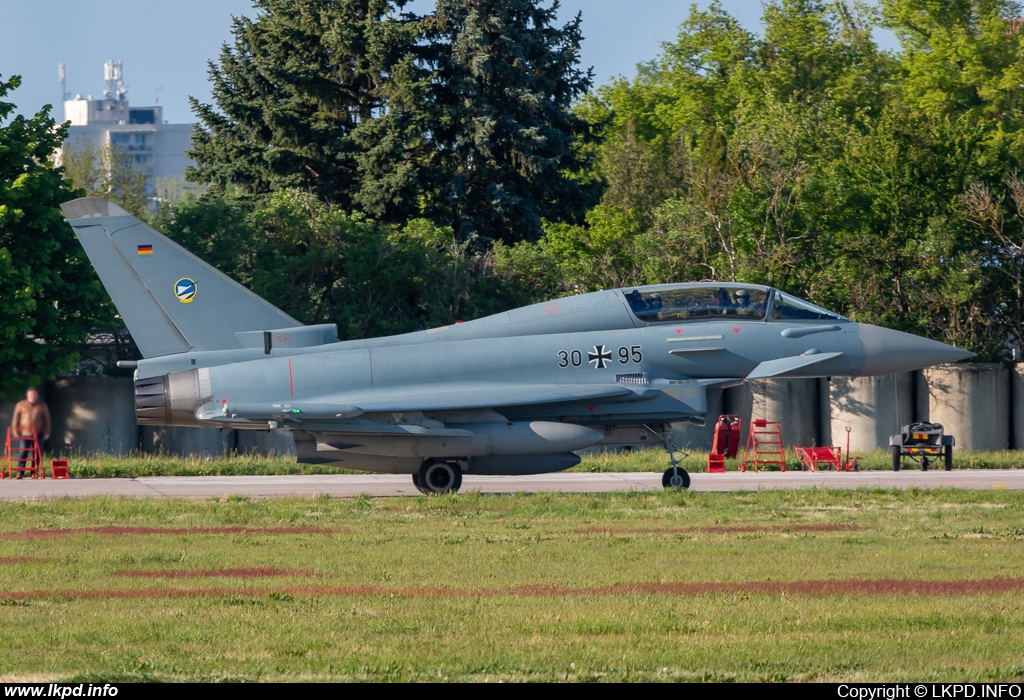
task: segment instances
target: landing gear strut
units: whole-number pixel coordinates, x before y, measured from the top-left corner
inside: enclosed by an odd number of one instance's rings
[[[431,459],[424,462],[417,473],[412,475],[413,482],[417,489],[426,494],[440,494],[450,492],[457,492],[462,486],[462,472],[461,465],[456,461],[450,461]]]
[[[676,456],[678,449],[671,432],[671,428],[666,425],[660,433],[649,426],[645,425],[646,429],[661,440],[669,456],[671,466],[663,473],[662,482],[664,488],[685,489],[689,488],[691,480],[689,475],[678,463]]]

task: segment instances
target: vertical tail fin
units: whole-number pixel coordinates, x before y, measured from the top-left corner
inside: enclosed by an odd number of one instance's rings
[[[245,346],[237,333],[297,327],[303,325],[243,287],[118,206],[101,198],[81,198],[60,205],[66,219],[72,227],[142,354],[151,357],[183,352],[240,348]]]

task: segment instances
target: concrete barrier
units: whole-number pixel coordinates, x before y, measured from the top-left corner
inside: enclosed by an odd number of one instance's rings
[[[706,450],[711,447],[715,421],[722,413],[738,413],[744,420],[744,446],[751,417],[781,421],[784,445],[845,444],[845,426],[852,426],[851,449],[859,453],[887,446],[888,438],[903,425],[919,419],[942,423],[961,449],[1024,449],[1024,362],[1011,368],[992,364],[961,364],[878,378],[792,379],[757,380],[720,392],[709,392],[708,423],[703,427],[680,423],[673,426],[675,440],[682,449]],[[228,451],[263,454],[294,454],[293,442],[288,431],[234,431],[226,435],[216,429],[150,426],[140,427],[135,423],[132,380],[120,377],[68,377],[47,383],[42,389],[55,423],[49,449],[56,454],[79,452],[126,454],[140,449],[148,453],[221,455]],[[0,430],[10,424],[16,400],[0,403]]]
[[[830,422],[833,443],[845,448],[846,428],[850,426],[850,449],[855,452],[870,452],[879,447],[887,447],[890,436],[896,434],[902,426],[913,421],[916,391],[913,373],[907,372],[879,377],[835,378],[830,382],[823,382],[829,385]]]
[[[1010,368],[997,364],[976,363],[972,364],[934,367],[921,371],[928,389],[930,421],[943,425],[945,433],[955,436],[957,448],[968,450],[1003,450],[1009,448],[1011,399]]]
[[[142,426],[142,451],[146,453],[174,455],[196,455],[219,456],[229,453],[231,446],[228,437],[219,429],[172,426]]]
[[[237,430],[235,434],[235,443],[234,448],[240,454],[253,453],[267,455],[295,455],[295,447],[291,431],[285,430],[262,431],[250,430]]]
[[[46,396],[53,422],[50,449],[54,454],[66,454],[75,452],[123,455],[136,451],[139,447],[139,433],[135,418],[132,379],[121,377],[82,376],[62,378],[49,383]]]
[[[1011,385],[1011,449],[1019,450],[1024,449],[1024,363],[1016,363],[1011,369],[1010,375]]]
[[[747,382],[740,386],[725,390],[725,408],[728,413],[740,415],[743,420],[742,447],[745,447],[751,418],[757,418],[780,422],[781,435],[784,446],[814,446],[822,444],[819,379],[767,379]]]
[[[7,427],[11,426],[13,418],[13,413],[17,402],[0,402],[0,436],[6,436],[6,431]]]

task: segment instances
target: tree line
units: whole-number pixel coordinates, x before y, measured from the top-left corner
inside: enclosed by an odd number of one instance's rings
[[[673,39],[632,75],[597,87],[578,58],[584,27],[581,16],[559,24],[557,3],[540,0],[441,0],[427,14],[412,13],[404,0],[255,0],[252,15],[235,19],[230,40],[210,66],[212,103],[192,102],[198,119],[187,177],[198,189],[194,194],[140,209],[136,187],[105,183],[108,196],[125,198],[163,231],[305,323],[336,322],[344,339],[443,325],[555,296],[612,287],[676,281],[731,280],[770,284],[859,320],[905,330],[968,348],[987,360],[1012,359],[1024,340],[1024,179],[1021,175],[1024,61],[1019,5],[1005,0],[882,0],[872,7],[840,0],[777,0],[765,4],[762,33],[751,33],[715,1],[702,11],[694,5]],[[49,337],[26,321],[8,327],[62,347],[89,325],[117,325],[101,294],[86,307],[60,306],[81,323]],[[93,295],[96,279],[64,239],[57,253]],[[9,250],[16,231],[0,207],[0,249]],[[53,190],[58,198],[90,187],[78,176]],[[874,37],[882,29],[896,35],[898,49],[883,51]]]

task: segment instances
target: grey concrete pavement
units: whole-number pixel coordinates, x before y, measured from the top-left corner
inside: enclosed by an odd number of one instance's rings
[[[91,479],[35,480],[29,479],[0,481],[0,500],[13,500],[104,495],[152,498],[202,498],[244,495],[256,498],[290,496],[310,497],[325,494],[335,497],[354,497],[364,493],[373,496],[419,496],[408,475],[359,475],[162,477]],[[871,471],[851,473],[817,472],[734,472],[692,475],[691,490],[706,492],[746,491],[783,488],[959,488],[977,490],[1001,489],[1024,490],[1024,469],[1016,470],[980,470],[930,471]],[[484,493],[538,492],[592,492],[661,490],[661,475],[653,473],[558,473],[523,477],[494,477],[465,475],[462,490],[478,490]]]

